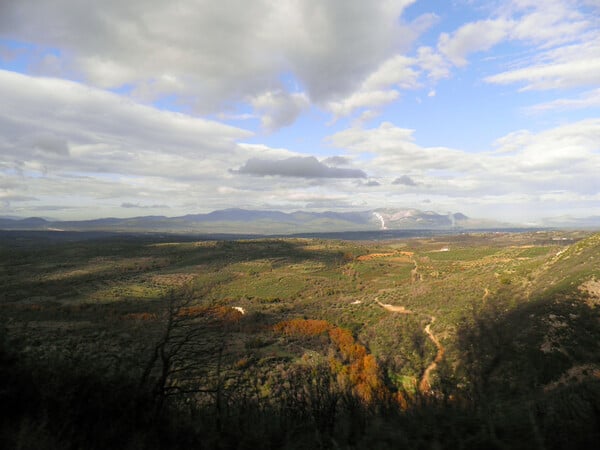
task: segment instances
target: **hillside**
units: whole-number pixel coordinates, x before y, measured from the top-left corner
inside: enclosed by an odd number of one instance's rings
[[[5,417],[1,438],[6,448],[24,447],[24,436],[47,440],[49,449],[71,445],[89,448],[227,447],[278,448],[459,448],[587,448],[597,440],[600,398],[599,234],[548,231],[525,233],[478,233],[368,242],[315,239],[260,239],[229,241],[198,241],[171,236],[104,235],[86,240],[58,241],[32,233],[0,241],[0,313],[5,331],[3,357],[7,362],[0,376],[12,388],[0,394],[19,412]],[[99,426],[107,431],[91,446]],[[32,421],[43,424],[38,430],[27,428]],[[98,396],[79,397],[89,391],[99,392]]]

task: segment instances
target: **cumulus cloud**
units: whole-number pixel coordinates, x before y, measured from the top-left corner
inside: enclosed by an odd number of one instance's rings
[[[241,165],[251,157],[286,158],[296,154],[284,149],[275,149],[262,145],[238,143],[253,134],[245,130],[180,113],[175,113],[137,104],[115,94],[68,81],[49,78],[38,78],[0,70],[0,97],[4,106],[0,111],[0,180],[6,192],[13,192],[11,212],[32,211],[34,198],[44,205],[63,205],[71,217],[88,217],[92,215],[117,215],[128,208],[118,208],[125,197],[131,205],[169,205],[172,211],[185,213],[192,209],[218,208],[226,202],[235,202],[242,192],[253,204],[264,200],[264,196],[247,194],[262,189],[300,189],[291,182],[286,185],[254,186],[241,180],[233,180],[228,170],[233,164]],[[217,191],[225,183],[238,190],[230,193]]]
[[[444,56],[432,48],[427,46],[418,47],[416,62],[420,68],[427,73],[427,77],[431,80],[436,81],[450,76],[450,71],[451,65]]]
[[[179,0],[175,2],[149,2],[138,0],[84,4],[77,0],[45,1],[23,0],[3,4],[0,24],[1,36],[61,49],[60,54],[54,54],[53,70],[62,68],[64,76],[79,76],[97,87],[112,88],[132,84],[136,95],[151,100],[167,95],[191,99],[193,110],[212,111],[225,101],[257,97],[277,86],[281,72],[291,72],[306,89],[306,95],[318,102],[325,102],[351,93],[364,77],[399,48],[406,48],[423,28],[426,21],[420,20],[412,26],[399,20],[403,10],[415,0],[393,0],[366,4],[363,0],[307,1],[283,0],[274,3],[268,0],[247,1],[237,0],[220,3],[209,0]],[[41,60],[49,54],[36,48],[31,54]]]
[[[392,183],[394,185],[415,186],[418,184],[409,176],[407,175],[403,175],[393,180]]]
[[[399,98],[400,90],[415,89],[422,87],[420,78],[424,69],[429,71],[430,75],[441,67],[436,64],[431,55],[423,51],[418,58],[412,58],[401,55],[395,55],[386,60],[362,82],[358,88],[345,98],[327,103],[327,108],[338,117],[346,116],[361,108],[378,108],[393,102]],[[443,76],[436,74],[433,78],[439,78]]]
[[[231,170],[235,173],[262,176],[278,176],[289,177],[312,178],[366,178],[366,173],[359,169],[330,167],[319,161],[314,157],[292,157],[282,160],[268,160],[256,158],[249,159],[244,165],[237,170]]]
[[[140,105],[111,93],[86,87],[77,83],[51,78],[37,78],[0,70],[0,93],[5,107],[0,114],[0,148],[6,161],[32,168],[43,165],[52,170],[67,170],[148,175],[161,175],[208,172],[199,163],[181,164],[185,159],[192,158],[197,161],[220,152],[230,157],[239,151],[234,141],[250,136],[250,132],[219,123]]]
[[[597,175],[600,171],[600,119],[588,119],[535,133],[527,130],[511,133],[497,140],[494,150],[475,153],[443,147],[422,147],[415,142],[412,130],[397,127],[390,123],[385,123],[375,128],[364,129],[352,128],[337,133],[328,138],[331,144],[360,156],[368,155],[362,167],[375,176],[383,178],[393,178],[395,184],[410,186],[417,184],[413,177],[407,175],[394,178],[399,171],[410,171],[418,176],[419,183],[427,186],[429,195],[436,195],[440,198],[467,198],[491,196],[500,204],[502,197],[507,204],[511,204],[515,191],[528,196],[561,190],[588,199],[600,191],[600,186]]]
[[[383,122],[378,127],[365,129],[356,127],[347,129],[334,134],[326,140],[336,148],[343,148],[352,153],[359,155],[368,155],[368,162],[364,167],[377,166],[369,169],[370,173],[395,177],[398,170],[402,170],[406,168],[415,169],[414,172],[444,168],[448,171],[461,171],[476,170],[479,163],[476,158],[471,158],[464,152],[458,150],[442,147],[436,147],[424,148],[415,143],[414,130],[398,127],[389,122]]]
[[[136,0],[82,6],[78,0],[23,0],[4,4],[0,20],[0,37],[28,43],[24,49],[36,74],[81,80],[96,87],[109,89],[122,88],[134,97],[147,103],[166,99],[189,112],[205,114],[218,112],[221,106],[244,101],[260,114],[263,127],[268,131],[273,131],[292,123],[309,104],[317,105],[330,111],[337,117],[347,116],[362,108],[378,108],[399,99],[401,89],[418,89],[423,84],[419,79],[425,76],[432,82],[448,76],[448,62],[429,47],[420,47],[415,57],[406,56],[417,38],[441,19],[435,13],[426,13],[409,22],[403,21],[402,14],[416,0],[390,0],[366,3],[361,0],[304,1],[234,0],[221,4],[208,0],[177,0],[173,2],[148,2]],[[292,79],[295,89],[282,81],[282,73]],[[12,49],[0,45],[0,53],[7,53]]]
[[[251,99],[251,103],[254,108],[262,116],[261,121],[263,128],[271,132],[281,128],[292,124],[304,109],[308,107],[310,103],[308,97],[303,93],[295,93],[291,94],[278,89],[277,91],[270,91],[257,96]]]
[[[515,166],[515,171],[523,174],[527,171],[533,172],[535,176],[543,177],[550,184],[553,176],[556,181],[555,188],[559,188],[560,180],[569,181],[569,189],[574,188],[578,191],[587,184],[587,189],[596,190],[600,188],[596,176],[592,176],[593,172],[600,171],[600,119],[588,119],[560,126],[536,133],[525,131],[511,133],[495,142],[499,151],[509,150],[506,158],[496,156],[495,161],[512,161]],[[593,177],[594,182],[589,184]],[[578,173],[576,177],[571,174]]]

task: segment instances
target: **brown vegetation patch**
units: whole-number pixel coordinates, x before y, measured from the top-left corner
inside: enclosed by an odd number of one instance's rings
[[[324,333],[329,330],[332,326],[330,323],[324,320],[300,319],[291,319],[291,320],[280,322],[274,326],[274,332],[281,333],[290,336],[316,336]]]
[[[385,398],[390,398],[391,394],[383,381],[381,370],[374,356],[368,353],[366,348],[355,340],[350,330],[337,327],[324,320],[298,319],[293,319],[279,323],[274,326],[274,331],[294,336],[316,336],[327,333],[335,350],[336,356],[330,356],[329,361],[330,367],[340,385],[353,390],[358,397],[367,404]]]
[[[230,307],[220,306],[212,306],[195,305],[191,306],[182,307],[177,311],[176,316],[182,318],[191,318],[191,319],[203,317],[210,318],[220,321],[230,323],[238,322],[243,317],[243,313],[236,309]]]
[[[181,307],[177,313],[177,317],[198,317],[207,314],[211,308],[205,306],[199,305],[195,305],[193,306]]]

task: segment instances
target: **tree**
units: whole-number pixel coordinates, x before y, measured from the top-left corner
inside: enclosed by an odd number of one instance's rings
[[[166,298],[165,310],[162,315],[162,329],[153,347],[140,379],[140,386],[150,387],[156,401],[156,413],[161,415],[166,399],[170,397],[209,394],[215,396],[218,409],[220,402],[221,382],[221,363],[225,342],[225,335],[218,339],[209,339],[207,332],[215,321],[233,321],[241,315],[237,311],[211,306],[192,305],[197,296],[195,290],[188,286],[178,291],[171,290]],[[208,359],[213,359],[211,365]],[[211,375],[211,369],[216,369]]]

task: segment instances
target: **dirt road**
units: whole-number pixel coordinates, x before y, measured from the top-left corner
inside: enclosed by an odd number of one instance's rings
[[[430,380],[431,374],[444,357],[445,350],[435,335],[431,332],[431,325],[435,322],[436,318],[434,316],[430,316],[430,321],[424,329],[424,331],[437,348],[437,352],[435,358],[427,367],[424,372],[418,385],[418,388],[421,393],[431,393],[431,384]],[[375,298],[375,302],[384,309],[390,312],[404,314],[412,314],[414,313],[403,306],[398,306],[381,303],[378,298]]]
[[[427,393],[431,392],[431,388],[430,377],[431,373],[436,369],[439,362],[443,359],[445,351],[444,348],[436,337],[431,331],[430,327],[435,322],[435,317],[431,315],[431,322],[426,326],[424,330],[427,335],[437,348],[437,353],[432,363],[426,368],[419,384],[419,391],[422,393]]]

